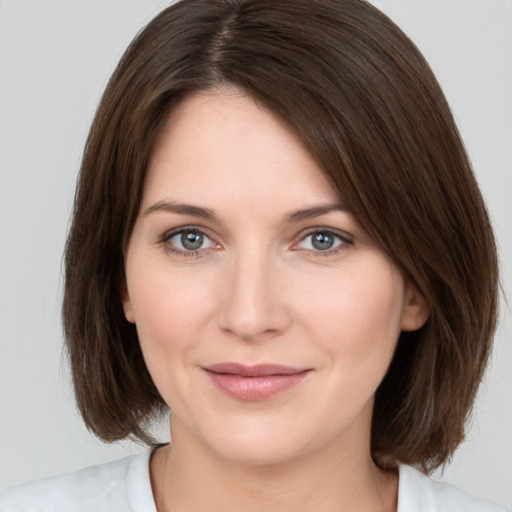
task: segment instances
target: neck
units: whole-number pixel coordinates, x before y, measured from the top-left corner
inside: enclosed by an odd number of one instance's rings
[[[352,443],[349,447],[327,446],[292,460],[271,464],[246,464],[224,459],[196,440],[184,425],[175,420],[172,430],[172,444],[158,449],[152,457],[151,466],[152,483],[158,512],[197,512],[207,510],[214,512],[248,511],[313,512],[357,511],[388,512],[396,511],[398,477],[395,473],[384,472],[375,466],[369,452],[369,436],[360,443]]]

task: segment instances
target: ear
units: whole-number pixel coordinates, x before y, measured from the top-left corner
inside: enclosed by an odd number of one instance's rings
[[[126,282],[121,285],[121,295],[123,308],[126,320],[131,323],[135,323],[135,320],[133,312],[132,306],[127,287]]]
[[[420,329],[426,322],[430,314],[430,307],[425,297],[409,279],[406,283],[404,303],[401,321],[401,331],[414,331]]]

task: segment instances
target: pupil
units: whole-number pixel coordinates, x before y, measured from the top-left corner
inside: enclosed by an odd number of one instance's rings
[[[330,249],[333,245],[334,241],[333,236],[327,233],[317,233],[313,235],[312,242],[313,247],[319,250],[326,250]]]
[[[203,235],[199,233],[193,232],[189,232],[181,234],[181,242],[184,248],[188,250],[197,250],[202,246],[203,242]]]

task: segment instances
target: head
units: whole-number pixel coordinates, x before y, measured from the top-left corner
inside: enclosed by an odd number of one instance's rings
[[[148,170],[160,137],[172,115],[190,99],[209,92],[235,90],[250,98],[282,123],[305,149],[333,191],[372,240],[428,304],[429,318],[420,329],[401,332],[389,367],[375,394],[371,430],[372,455],[380,466],[409,462],[429,470],[445,462],[463,438],[464,427],[487,361],[496,318],[497,268],[494,241],[486,210],[448,106],[432,72],[413,44],[388,18],[362,0],[297,1],[279,0],[182,0],[157,16],[134,40],[119,63],[100,104],[85,149],[66,252],[66,280],[63,312],[65,331],[79,408],[88,427],[103,440],[111,441],[131,436],[150,443],[146,428],[165,405],[144,362],[135,325],[126,320],[122,297],[126,288],[125,261],[136,220],[140,212]]]

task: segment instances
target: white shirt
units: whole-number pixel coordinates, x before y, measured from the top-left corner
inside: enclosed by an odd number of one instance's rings
[[[149,471],[149,458],[151,451],[147,451],[139,455],[129,457],[116,461],[86,468],[77,472],[22,485],[0,492],[0,512],[157,512],[152,493]],[[472,497],[453,486],[433,481],[418,471],[409,466],[400,466],[399,475],[399,495],[397,512],[507,512],[506,508]]]

